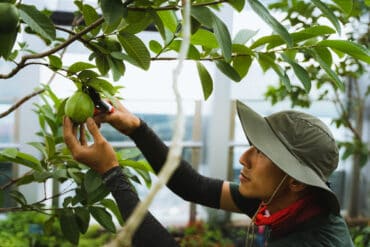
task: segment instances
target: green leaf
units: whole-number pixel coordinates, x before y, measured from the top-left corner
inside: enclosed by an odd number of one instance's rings
[[[226,62],[230,62],[231,60],[231,37],[229,32],[226,26],[223,21],[216,16],[209,8],[205,7],[192,7],[191,11],[191,15],[198,21],[205,26],[213,29],[215,36],[220,48],[221,48],[224,58]]]
[[[309,93],[311,88],[311,82],[310,77],[307,71],[301,66],[297,63],[291,59],[287,55],[283,54],[282,53],[282,58],[291,65],[295,74],[302,83],[307,93]]]
[[[115,23],[121,19],[125,10],[125,8],[121,0],[101,0],[100,3],[103,16],[105,20],[109,25]]]
[[[48,156],[46,150],[45,145],[42,144],[44,143],[38,142],[28,142],[30,143],[26,143],[28,144],[40,151],[43,156],[46,157]]]
[[[40,171],[42,172],[34,172],[34,177],[35,181],[40,182],[46,182],[44,181],[48,179],[53,175],[49,172],[45,171]]]
[[[59,219],[61,229],[63,234],[66,238],[67,240],[76,245],[77,245],[79,241],[79,237],[80,233],[79,228],[76,217],[70,209],[66,209],[61,212]]]
[[[346,15],[348,15],[352,12],[353,6],[353,0],[332,0]]]
[[[45,137],[46,149],[48,156],[46,157],[51,158],[55,155],[56,150],[55,145],[55,141],[53,136],[48,135],[46,136]]]
[[[234,57],[232,60],[232,64],[233,68],[237,71],[241,78],[244,78],[247,74],[252,63],[252,59],[251,56],[247,55],[243,56]]]
[[[83,207],[76,207],[75,210],[76,220],[79,227],[80,232],[83,234],[85,234],[86,233],[89,226],[90,218],[90,214],[89,210]]]
[[[187,57],[188,59],[199,60],[200,58],[200,54],[199,52],[194,45],[190,45],[188,51]],[[181,42],[183,41],[178,40],[174,40],[168,47],[168,48],[176,51],[179,52],[181,48]]]
[[[91,68],[95,68],[95,65],[89,63],[83,62],[77,62],[73,64],[68,68],[68,75],[74,74],[83,70],[89,69]]]
[[[149,10],[149,12],[152,16],[154,23],[157,29],[162,37],[163,40],[167,39],[166,38],[166,32],[165,27],[163,21],[159,16],[156,11],[152,10]]]
[[[28,25],[29,25],[32,30],[39,34],[46,39],[51,41],[56,39],[56,33],[55,28],[51,20],[43,13],[36,9],[36,7],[32,5],[20,4],[18,8],[19,8],[19,11],[21,19]]]
[[[88,26],[90,25],[98,19],[99,19],[99,15],[93,7],[87,4],[84,4],[82,8],[82,12],[84,19],[86,25]],[[94,28],[91,32],[92,35],[95,36],[99,33],[101,26]]]
[[[94,78],[90,80],[89,80],[87,84],[88,85],[92,87],[99,92],[103,92],[105,95],[106,96],[113,96],[115,95],[117,91],[115,87],[108,81],[100,78]]]
[[[315,49],[312,49],[311,52],[316,61],[320,64],[321,68],[323,68],[328,75],[333,81],[335,86],[341,90],[343,91],[344,89],[344,84],[340,79],[338,76],[322,58],[319,54]]]
[[[190,40],[191,44],[196,45],[200,45],[209,48],[213,49],[214,48],[218,48],[219,46],[219,45],[215,36],[213,33],[207,30],[203,29],[199,29],[198,31],[191,36]]]
[[[233,44],[232,49],[233,53],[237,54],[232,59],[232,64],[233,68],[237,71],[241,78],[244,78],[247,74],[252,63],[252,59],[253,51],[249,48],[243,45],[239,44]]]
[[[317,46],[320,46],[332,48],[338,50],[351,56],[354,58],[361,60],[369,64],[370,64],[370,50],[358,44],[351,41],[345,40],[324,40],[317,43]]]
[[[193,17],[199,22],[206,27],[211,28],[213,28],[213,24],[214,20],[213,21],[214,15],[210,9],[206,7],[200,6],[202,7],[192,7],[191,10],[191,16]]]
[[[101,199],[101,204],[106,208],[110,210],[115,216],[121,226],[125,223],[124,222],[122,218],[121,214],[117,205],[112,199],[103,199],[102,201]]]
[[[229,3],[233,8],[239,12],[241,12],[243,9],[245,4],[245,0],[230,0],[226,2]]]
[[[240,29],[234,38],[232,42],[234,44],[243,44],[247,43],[250,39],[256,35],[258,31],[255,31],[247,29],[242,29],[241,31]]]
[[[157,54],[160,52],[161,52],[162,48],[161,44],[157,41],[155,40],[151,40],[149,43],[149,47],[151,51]]]
[[[23,206],[23,205],[27,205],[27,203],[26,199],[23,194],[18,191],[14,190],[12,191],[10,191],[9,194],[12,198],[16,200],[17,202]]]
[[[92,169],[91,169],[85,174],[84,179],[84,184],[85,188],[88,193],[89,194],[94,193],[94,191],[98,189],[102,184],[102,180],[101,176],[97,172]]]
[[[109,35],[121,29],[123,27],[121,26],[124,21],[124,19],[117,19],[114,23],[103,22],[102,27],[103,33],[107,35]]]
[[[140,68],[147,70],[149,69],[151,59],[150,54],[147,48],[143,42],[139,38],[132,34],[125,32],[121,32],[118,36],[118,38],[123,47],[129,56],[135,60]]]
[[[265,7],[257,0],[248,0],[249,3],[251,7],[261,18],[263,20],[277,33],[280,35],[283,40],[287,43],[288,47],[292,47],[293,43],[292,38],[289,33],[283,25],[273,17]]]
[[[7,148],[5,149],[1,151],[0,150],[0,155],[3,155],[4,157],[11,158],[13,159],[17,157],[18,151],[16,148]]]
[[[110,192],[103,183],[101,186],[97,188],[94,192],[87,195],[87,199],[89,204],[94,204],[94,203],[99,201],[105,198]]]
[[[316,37],[335,33],[335,31],[331,28],[327,26],[312,26],[314,27],[309,27],[298,32],[292,33],[291,35],[294,44]],[[284,42],[282,38],[278,35],[268,35],[270,36],[266,36],[262,37],[254,42],[251,46],[252,49],[260,46],[266,44],[268,44],[268,49],[272,49],[273,48],[281,45],[285,43]]]
[[[95,62],[98,69],[101,74],[102,75],[106,75],[110,69],[108,60],[106,56],[102,54],[98,54],[95,58]]]
[[[247,47],[247,46],[240,44],[233,44],[232,47],[232,52],[237,54],[246,55],[254,55],[254,51]]]
[[[213,24],[212,26],[217,40],[221,48],[224,58],[225,62],[230,62],[231,60],[231,52],[232,46],[231,37],[229,32],[225,24],[216,16],[214,16],[213,20]]]
[[[217,68],[224,74],[232,80],[236,82],[238,82],[242,79],[241,78],[237,71],[229,64],[223,61],[216,61],[215,63]]]
[[[159,17],[160,17],[162,21],[164,26],[169,29],[172,33],[174,33],[176,32],[177,24],[178,26],[178,21],[175,12],[176,11],[170,10],[166,11],[158,11],[157,13]]]
[[[91,79],[96,78],[100,76],[99,74],[92,70],[84,70],[78,73],[78,78],[83,82],[85,82]]]
[[[324,15],[324,16],[328,18],[329,20],[334,26],[338,33],[339,34],[341,34],[341,29],[340,24],[337,17],[334,14],[327,6],[327,5],[323,3],[319,0],[312,0],[312,3],[318,7]]]
[[[213,90],[213,81],[211,76],[206,68],[202,63],[198,62],[196,63],[199,77],[201,82],[203,93],[204,98],[206,101],[211,94],[212,94]]]
[[[4,157],[6,161],[8,161],[23,165],[35,170],[41,171],[42,169],[41,164],[39,160],[33,156],[22,152],[17,151],[16,149],[10,148],[8,149],[4,149],[4,150],[0,152],[0,158]]]
[[[152,16],[149,11],[129,11],[127,16],[124,20],[126,24],[122,30],[126,32],[128,32],[132,34],[138,33],[146,29],[153,21]]]
[[[122,60],[119,60],[111,57],[107,57],[109,66],[111,70],[113,76],[113,80],[116,81],[117,81],[124,75],[125,71],[125,66]]]
[[[112,220],[112,217],[104,208],[100,207],[89,207],[90,212],[92,216],[96,219],[97,222],[107,230],[113,233],[117,232],[116,231],[116,228]]]
[[[333,61],[332,55],[329,49],[325,47],[316,47],[315,49],[317,53],[324,62],[330,67],[332,65]]]
[[[284,69],[282,68],[276,63],[275,62],[274,58],[270,54],[266,54],[260,53],[258,58],[260,63],[262,63],[266,66],[273,69],[279,77],[282,82],[287,90],[287,91],[291,91],[291,85],[290,80]]]
[[[57,56],[53,55],[49,55],[48,57],[51,69],[56,70],[61,69],[62,67],[62,60]]]
[[[142,170],[152,172],[154,171],[152,169],[148,162],[144,161],[138,161],[127,159],[128,158],[124,159],[120,158],[119,161],[120,166],[128,166],[134,168],[136,170]]]
[[[33,183],[35,182],[35,178],[34,178],[33,174],[30,175],[22,176],[16,183],[17,186],[19,186],[27,184]]]

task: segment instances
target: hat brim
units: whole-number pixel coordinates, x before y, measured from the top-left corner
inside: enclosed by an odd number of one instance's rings
[[[329,192],[331,198],[328,198],[331,209],[337,214],[339,214],[340,208],[338,200],[334,193],[320,177],[309,167],[301,163],[286,147],[275,134],[266,119],[240,101],[237,101],[237,110],[240,121],[245,134],[250,144],[254,146],[262,152],[276,165],[287,174],[297,180],[305,184],[321,188]]]

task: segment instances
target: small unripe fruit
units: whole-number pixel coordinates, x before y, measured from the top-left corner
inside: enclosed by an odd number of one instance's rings
[[[94,113],[94,108],[95,108],[94,104],[89,95],[81,91],[78,91],[72,95],[67,101],[65,105],[65,115],[66,115],[71,118],[71,120],[75,123],[79,123],[77,124],[84,123],[87,119],[88,117],[92,117]]]

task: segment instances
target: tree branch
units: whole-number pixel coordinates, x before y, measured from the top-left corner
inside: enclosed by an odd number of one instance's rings
[[[4,190],[8,188],[20,180],[26,176],[31,174],[32,172],[33,171],[29,171],[27,172],[22,176],[18,178],[14,179],[12,179],[7,183],[4,185],[0,187],[0,190]]]
[[[22,57],[20,62],[17,65],[10,73],[6,74],[0,74],[0,79],[4,79],[9,78],[13,76],[19,72],[22,68],[26,66],[26,61],[30,59],[36,59],[45,57],[55,53],[62,49],[63,49],[72,43],[77,40],[85,34],[87,33],[96,27],[102,24],[104,21],[103,17],[100,18],[96,20],[96,21],[74,36],[71,37],[63,43],[59,45],[54,48],[42,53],[26,55]]]
[[[340,108],[340,112],[342,116],[343,121],[344,121],[347,126],[351,131],[354,135],[356,139],[361,140],[361,137],[357,130],[354,128],[349,118],[349,115],[347,110],[346,110],[344,105],[342,101],[341,101],[337,91],[335,89],[334,91],[336,96],[336,100],[337,104]]]

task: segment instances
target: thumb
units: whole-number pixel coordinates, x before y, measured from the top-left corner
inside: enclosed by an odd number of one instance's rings
[[[86,122],[87,127],[92,136],[93,136],[94,142],[98,142],[104,140],[106,140],[100,132],[98,127],[93,119],[89,117]]]

